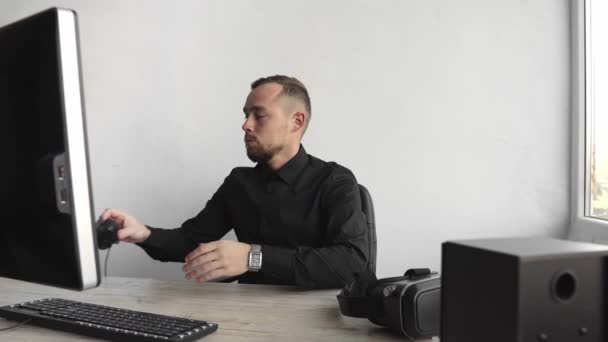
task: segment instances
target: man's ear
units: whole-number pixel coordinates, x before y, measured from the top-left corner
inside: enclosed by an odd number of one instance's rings
[[[293,123],[292,132],[295,132],[301,129],[303,129],[306,121],[306,114],[302,112],[297,112],[293,114],[293,119],[292,117]]]

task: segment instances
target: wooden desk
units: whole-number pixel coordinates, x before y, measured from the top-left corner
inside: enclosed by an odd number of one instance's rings
[[[201,285],[184,281],[171,281],[135,278],[124,278],[110,277],[104,279],[99,288],[81,292],[71,291],[4,278],[0,278],[0,306],[49,297],[56,297],[123,308],[209,321],[220,324],[218,331],[200,341],[320,341],[399,341],[405,338],[394,335],[384,328],[376,326],[367,320],[341,316],[336,298],[337,290],[305,291],[290,287],[279,286],[211,283]],[[0,333],[0,341],[82,341],[84,336],[27,325]],[[15,324],[0,318],[0,329]]]

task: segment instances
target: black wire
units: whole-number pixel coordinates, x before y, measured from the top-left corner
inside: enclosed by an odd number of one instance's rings
[[[17,327],[24,324],[29,322],[30,320],[31,322],[31,318],[30,318],[26,320],[18,323],[12,326],[7,327],[5,328],[1,328],[0,331],[5,331],[16,328]]]
[[[110,247],[107,252],[105,257],[104,268],[104,277],[107,277],[107,266],[110,253],[111,249],[111,247]]]

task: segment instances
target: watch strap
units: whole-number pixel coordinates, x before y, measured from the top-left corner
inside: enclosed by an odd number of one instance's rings
[[[262,265],[262,249],[261,245],[253,244],[252,243],[251,248],[251,249],[249,253],[248,262],[249,271],[254,272],[256,272],[260,270]]]

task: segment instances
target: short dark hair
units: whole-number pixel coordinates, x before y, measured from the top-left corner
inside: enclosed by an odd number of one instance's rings
[[[258,79],[251,84],[251,90],[252,90],[264,84],[275,83],[282,86],[282,90],[279,96],[286,96],[294,98],[302,102],[303,103],[308,114],[305,125],[304,132],[307,128],[311,117],[311,104],[308,92],[304,84],[296,78],[283,75],[272,75],[274,76],[263,77]]]

